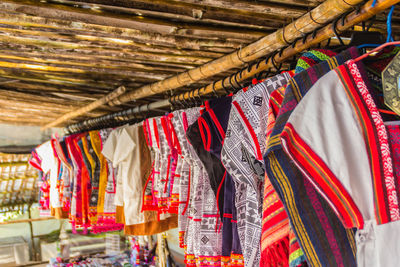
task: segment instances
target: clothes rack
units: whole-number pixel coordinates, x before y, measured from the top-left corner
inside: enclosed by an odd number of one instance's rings
[[[189,100],[197,103],[201,97],[224,90],[233,86],[234,81],[236,85],[264,71],[273,69],[279,70],[277,64],[281,64],[299,53],[319,44],[322,42],[343,32],[357,24],[372,18],[378,13],[388,8],[394,4],[400,2],[400,0],[386,0],[377,2],[372,8],[372,0],[350,12],[346,12],[329,24],[303,36],[302,38],[298,38],[284,48],[269,55],[265,58],[251,64],[237,73],[218,81],[212,83],[204,87],[172,96],[170,99],[155,102],[139,106],[129,109],[95,118],[86,120],[82,122],[70,125],[66,127],[66,133],[73,133],[98,128],[103,125],[116,126],[125,123],[133,118],[137,114],[163,108]]]
[[[222,57],[190,70],[155,83],[149,84],[126,93],[108,102],[111,105],[118,105],[138,99],[161,93],[194,83],[195,82],[209,78],[217,74],[233,68],[239,68],[249,62],[256,60],[292,43],[295,40],[303,37],[305,33],[310,32],[327,23],[344,12],[348,11],[364,1],[361,0],[327,0],[316,8],[284,27],[271,34],[264,37],[259,40],[228,55]],[[383,0],[378,2],[374,8],[369,12],[377,13],[400,1],[395,0]],[[87,113],[82,110],[75,112],[71,118]],[[66,120],[56,120],[59,125]],[[50,124],[46,124],[43,129],[48,128]],[[372,1],[366,6],[371,7]]]

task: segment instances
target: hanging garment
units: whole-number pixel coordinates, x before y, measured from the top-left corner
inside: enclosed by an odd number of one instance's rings
[[[179,194],[180,174],[182,167],[182,155],[181,146],[178,139],[177,132],[172,121],[179,113],[175,111],[175,112],[168,114],[166,124],[168,130],[169,136],[168,140],[169,140],[168,144],[170,149],[170,157],[172,162],[170,168],[169,181],[169,185],[168,192],[169,190],[168,203],[168,212],[171,213],[178,214],[179,198]]]
[[[282,106],[279,110],[274,127],[268,141],[267,152],[264,156],[267,176],[285,207],[298,240],[310,266],[355,266],[355,245],[353,230],[344,229],[337,217],[323,198],[319,196],[314,188],[283,151],[279,138],[288,117],[299,102],[316,81],[331,69],[351,58],[357,56],[357,52],[354,47],[332,58],[322,62],[296,75],[290,80],[286,89]]]
[[[61,149],[60,153],[57,152],[58,157],[62,160],[64,160],[60,158],[60,154],[62,158],[62,154],[63,155],[66,161],[65,165],[67,166],[69,173],[69,177],[63,177],[64,188],[64,192],[63,196],[65,196],[65,201],[69,203],[67,205],[68,209],[67,209],[69,212],[70,208],[71,201],[72,195],[72,187],[73,175],[74,171],[73,170],[73,166],[69,153],[67,145],[65,138],[61,138],[59,142],[59,145]]]
[[[200,114],[199,112],[200,108],[193,108],[185,111],[177,111],[173,113],[174,115],[171,121],[173,125],[176,132],[177,141],[179,142],[180,146],[180,170],[176,171],[179,176],[178,193],[179,197],[178,204],[178,219],[179,237],[179,241],[180,247],[184,248],[185,231],[187,226],[188,216],[188,210],[190,195],[190,184],[191,176],[193,176],[192,166],[193,162],[190,155],[191,151],[191,147],[187,140],[186,135],[186,131],[189,124],[187,116],[187,113],[195,115],[191,117],[190,125],[197,119]]]
[[[156,176],[159,176],[160,156],[158,134],[154,128],[155,124],[154,118],[144,120],[143,125],[144,133],[146,138],[146,142],[150,150],[151,154],[152,164],[152,168],[148,178],[147,179],[143,193],[143,202],[142,211],[149,210],[157,211],[158,209],[157,199],[156,199],[154,186],[156,181],[158,180]]]
[[[63,214],[62,207],[58,190],[57,185],[58,176],[59,172],[59,163],[58,159],[55,155],[51,141],[48,141],[43,144],[39,146],[35,149],[37,154],[40,159],[40,168],[44,173],[49,175],[49,196],[51,212],[51,215],[57,218],[61,218],[65,217]]]
[[[261,243],[261,259],[260,266],[273,266],[279,264],[283,266],[297,267],[303,265],[306,261],[305,256],[295,236],[292,228],[289,223],[289,219],[285,210],[284,206],[277,193],[273,187],[267,175],[265,173],[264,186],[263,217]],[[267,144],[275,122],[276,117],[282,104],[286,86],[284,86],[271,93],[269,101],[266,143]]]
[[[169,134],[167,127],[165,115],[160,117],[153,118],[152,129],[154,133],[153,134],[157,144],[157,147],[155,147],[156,158],[157,158],[154,164],[154,170],[153,189],[152,189],[155,201],[159,215],[168,212],[168,187],[170,171],[171,162],[170,151],[168,142]]]
[[[122,198],[122,203],[116,203],[124,207],[125,225],[131,225],[137,224],[144,220],[140,216],[140,207],[139,209],[140,202],[137,198],[141,191],[141,185],[138,184],[140,176],[140,164],[141,156],[133,161],[134,157],[134,151],[137,145],[134,141],[134,139],[138,133],[138,129],[137,126],[126,126],[118,130],[118,135],[114,137],[117,142],[114,144],[106,142],[101,153],[111,161],[112,161],[114,166],[119,166],[121,183],[120,191]]]
[[[263,225],[261,245],[262,249],[262,255],[264,266],[274,266],[277,260],[289,260],[289,266],[298,266],[305,261],[305,257],[296,239],[293,234],[293,230],[289,225],[289,221],[283,205],[273,187],[267,175],[265,175],[263,214]],[[275,124],[276,117],[282,104],[286,86],[272,92],[269,103],[267,130],[266,145],[268,143],[271,132]],[[295,74],[303,71],[323,60],[328,59],[336,54],[326,50],[313,50],[303,54],[298,61],[295,70]],[[276,257],[281,254],[279,252],[289,253],[289,257]],[[284,245],[288,241],[289,249]],[[278,238],[285,236],[282,240]],[[281,247],[284,246],[284,251]]]
[[[73,173],[74,173],[72,182],[71,187],[72,185],[72,194],[71,205],[70,216],[69,216],[72,227],[73,232],[76,232],[76,227],[81,227],[83,222],[82,205],[82,192],[81,188],[82,174],[82,163],[79,157],[79,152],[76,147],[75,140],[78,136],[78,134],[74,134],[76,135],[71,135],[66,138],[67,145],[69,154],[73,165]]]
[[[158,221],[156,212],[152,211],[146,211],[142,212],[142,191],[151,170],[151,157],[146,142],[142,125],[124,126],[117,131],[118,135],[112,137],[115,139],[107,140],[103,148],[102,152],[108,159],[112,160],[114,166],[118,166],[120,173],[120,177],[122,181],[122,197],[125,222],[124,233],[130,235],[149,235],[165,231],[171,228],[176,227],[177,223],[177,216],[169,216],[166,220]]]
[[[105,183],[106,185],[108,174],[108,167],[106,158],[101,154],[102,148],[102,142],[99,131],[90,131],[89,133],[91,145],[95,153],[91,155],[95,156],[95,160],[99,165],[99,175],[96,181],[98,180],[98,188],[97,207],[97,213],[98,217],[103,218],[105,217],[104,211]]]
[[[63,149],[61,143],[66,143],[62,140],[56,139],[55,138],[53,144],[54,148],[56,157],[60,160],[60,165],[61,163],[60,170],[61,182],[59,191],[61,204],[62,205],[63,213],[65,213],[65,218],[68,218],[67,215],[70,209],[70,204],[71,194],[70,185],[73,178],[72,173],[72,167],[68,161]]]
[[[236,197],[235,202],[237,213],[237,224],[240,241],[246,266],[258,266],[260,261],[260,246],[259,242],[261,235],[262,198],[261,186],[262,182],[258,172],[254,172],[246,158],[242,149],[248,151],[258,159],[262,154],[263,148],[261,139],[265,140],[266,130],[267,106],[269,95],[272,91],[285,84],[290,77],[286,72],[255,86],[247,91],[242,90],[234,95],[227,129],[221,155],[222,162],[233,179],[235,185]]]
[[[96,174],[95,170],[96,168],[95,162],[92,156],[89,152],[89,147],[87,138],[88,133],[82,134],[79,146],[82,153],[84,163],[88,171],[90,180],[88,182],[88,189],[90,190],[90,194],[88,196],[88,214],[90,222],[90,225],[94,225],[97,221],[97,202],[98,190],[98,186],[99,185],[95,184]]]
[[[177,136],[183,140],[182,151],[184,154],[186,163],[181,173],[187,172],[187,179],[182,176],[179,193],[180,197],[180,204],[178,209],[179,217],[180,242],[185,250],[185,259],[188,264],[191,265],[195,264],[194,247],[194,242],[199,243],[201,216],[202,207],[198,205],[202,199],[200,193],[203,193],[194,189],[198,186],[199,177],[198,176],[203,174],[200,171],[202,167],[201,162],[188,140],[186,136],[188,126],[196,122],[200,115],[200,108],[197,107],[193,108],[187,109],[181,113],[180,120],[183,126],[181,134]]]
[[[398,168],[393,166],[392,150],[397,138],[390,142],[389,138],[399,134],[394,126],[385,126],[376,104],[371,94],[373,90],[368,79],[369,75],[361,62],[357,64],[350,60],[327,74],[316,83],[292,113],[282,134],[282,142],[285,150],[296,163],[310,181],[327,200],[346,227],[356,227],[357,266],[399,266],[396,258],[400,251],[398,244],[398,239],[400,235],[400,216],[398,202],[399,189],[397,183],[398,178],[393,170]]]
[[[221,152],[229,117],[229,113],[231,101],[230,97],[211,100],[212,101],[206,102],[206,110],[199,119],[198,123],[200,134],[202,137],[202,144],[196,150],[205,167],[208,171],[208,176],[212,175],[213,179],[215,196],[219,204],[219,210],[223,225],[222,232],[222,265],[227,266],[233,264],[239,266],[244,264],[240,243],[237,232],[236,217],[234,202],[235,191],[233,182],[231,177],[226,171],[221,162]],[[219,220],[215,227],[222,227],[217,225]],[[218,175],[223,175],[222,178]]]
[[[82,140],[83,134],[79,134],[74,140],[74,143],[77,151],[76,158],[77,161],[80,161],[81,171],[81,195],[82,225],[86,231],[90,227],[89,212],[89,197],[91,194],[90,175],[91,171],[90,164],[87,159],[83,149],[83,145]]]
[[[158,214],[159,220],[172,220],[175,226],[177,216],[172,216],[168,213],[171,187],[171,176],[173,176],[172,170],[173,160],[171,156],[170,141],[171,136],[169,130],[166,116],[151,119],[146,124],[148,131],[148,138],[147,142],[152,142],[152,146],[153,156],[151,156],[152,160],[153,171],[149,173],[151,178],[145,182],[146,187],[144,191],[146,201],[144,210],[156,210]]]
[[[189,127],[190,134],[186,133],[188,138],[199,158],[202,162],[209,177],[209,182],[214,193],[215,198],[220,195],[224,196],[224,190],[223,179],[226,175],[226,171],[220,160],[219,156],[223,140],[225,137],[225,131],[221,123],[223,123],[226,129],[226,125],[228,121],[231,102],[231,97],[226,97],[222,98],[214,99],[206,103],[206,110],[199,118],[197,122]],[[218,208],[221,220],[223,217],[223,197],[217,199],[218,203]]]
[[[115,151],[116,147],[117,149],[118,138],[122,131],[127,125],[115,129],[110,133],[108,137],[105,141],[101,151],[101,155],[105,158],[107,163],[110,162],[112,163],[112,167],[117,170],[116,178],[115,193],[114,203],[116,207],[116,222],[118,223],[125,224],[124,212],[123,203],[123,177],[122,170],[119,166],[118,155]],[[105,175],[104,170],[100,170],[101,175]],[[108,172],[107,175],[108,177]]]
[[[203,146],[203,142],[199,126],[202,117],[200,115],[199,119],[187,128],[186,135],[195,152],[192,156],[194,160],[193,173],[193,192],[190,193],[191,197],[189,205],[190,210],[188,228],[186,232],[187,236],[187,252],[186,259],[189,264],[197,263],[201,266],[221,266],[221,260],[222,234],[219,230],[220,224],[220,217],[215,191],[210,182],[213,178],[208,177],[210,170],[206,170],[207,167],[205,166],[201,156],[207,156],[209,160],[211,155],[206,155],[202,150]],[[223,179],[223,171],[219,179]],[[217,163],[209,161],[210,165]],[[212,171],[212,175],[216,174]]]
[[[116,207],[115,203],[116,191],[116,178],[118,170],[112,166],[112,162],[106,159],[107,167],[107,181],[104,189],[104,182],[100,188],[100,182],[98,178],[94,181],[99,183],[99,192],[104,192],[104,202],[103,213],[101,218],[103,223],[97,227],[98,231],[109,231],[113,228],[120,228],[124,226],[116,224]],[[114,129],[108,128],[106,129],[101,129],[99,132],[101,143],[103,148],[106,141]],[[100,168],[96,168],[96,173],[100,171]],[[94,153],[94,150],[90,150],[91,153]],[[101,177],[98,174],[97,177]]]

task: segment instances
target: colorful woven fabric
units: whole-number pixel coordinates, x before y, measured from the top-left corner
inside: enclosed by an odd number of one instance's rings
[[[311,88],[306,97],[295,109],[287,122],[281,137],[283,146],[285,150],[295,162],[298,167],[319,191],[329,202],[333,209],[346,227],[356,227],[357,266],[398,266],[396,255],[400,254],[400,249],[397,244],[400,235],[399,194],[399,187],[395,176],[389,142],[387,131],[377,106],[371,94],[373,90],[362,62],[356,62],[350,60],[327,74]],[[339,102],[341,110],[337,112]],[[308,123],[303,123],[305,117]]]
[[[277,265],[294,267],[301,266],[306,260],[304,254],[299,245],[296,239],[292,239],[293,231],[289,224],[289,220],[283,205],[271,183],[267,175],[265,175],[264,188],[263,215],[261,244],[262,254],[262,266],[273,266]],[[270,97],[269,104],[266,143],[267,145],[272,130],[275,124],[276,117],[282,104],[286,86],[283,86],[272,93]]]
[[[104,214],[104,206],[105,194],[108,177],[108,166],[106,158],[105,158],[101,152],[102,148],[102,140],[101,140],[99,131],[90,131],[89,133],[90,137],[91,145],[94,151],[94,155],[96,155],[97,159],[96,161],[99,163],[100,167],[98,186],[97,212],[97,213],[100,218],[105,215]]]
[[[89,208],[89,219],[92,226],[97,220],[97,201],[98,191],[95,185],[96,174],[96,163],[91,154],[90,151],[89,143],[87,138],[89,134],[83,134],[81,140],[82,144],[80,144],[81,151],[83,152],[84,162],[86,166],[89,171],[90,181],[90,185]]]
[[[219,257],[219,265],[221,265],[221,256],[227,256],[231,253],[229,248],[227,255],[222,255],[222,249],[226,245],[232,246],[232,243],[223,243],[221,228],[222,227],[221,218],[223,214],[224,203],[223,198],[224,180],[226,175],[225,170],[219,159],[213,152],[218,153],[218,147],[220,149],[224,133],[222,124],[226,123],[222,117],[226,117],[226,107],[230,105],[231,97],[214,99],[196,122],[189,126],[186,133],[188,140],[192,145],[200,161],[203,171],[203,185],[196,185],[203,190],[203,203],[199,203],[202,207],[202,211],[200,231],[200,255],[195,257],[201,261],[203,255]],[[215,129],[219,127],[221,131]]]
[[[263,213],[263,229],[261,241],[262,251],[262,257],[264,260],[264,266],[273,266],[278,263],[284,265],[297,266],[305,261],[305,257],[296,239],[292,242],[288,242],[289,235],[292,231],[289,225],[289,220],[283,205],[278,195],[271,184],[267,175],[265,175]],[[276,121],[276,117],[278,114],[282,104],[286,87],[285,85],[272,93],[269,103],[266,145],[268,145],[269,138]],[[295,74],[307,69],[312,66],[337,54],[327,50],[313,50],[305,53],[301,56],[297,63]]]
[[[82,138],[85,134],[81,134],[76,140],[76,144],[79,154],[81,162],[82,172],[81,182],[82,206],[82,216],[83,220],[82,224],[85,229],[89,228],[91,225],[90,217],[89,212],[89,197],[91,194],[91,186],[90,182],[91,176],[91,167],[89,162],[83,149],[83,145]]]
[[[261,229],[262,207],[262,186],[263,180],[259,173],[263,171],[263,165],[260,161],[265,148],[264,142],[266,133],[268,101],[270,93],[285,84],[290,77],[286,72],[271,78],[246,90],[241,90],[233,96],[233,104],[231,110],[227,129],[222,151],[222,161],[228,172],[234,181],[236,194],[235,203],[237,214],[237,220],[238,232],[246,266],[258,266],[260,263],[260,245]],[[256,161],[247,159],[253,157]]]
[[[323,49],[313,49],[313,50],[303,53],[301,57],[298,60],[296,65],[295,72],[296,74],[301,72],[320,62],[328,59],[333,57],[337,54],[336,53],[332,51]]]
[[[276,122],[268,142],[268,150],[264,157],[267,175],[285,207],[298,240],[310,266],[355,266],[355,244],[353,231],[345,229],[326,201],[320,196],[312,185],[297,168],[283,150],[280,139],[283,128],[294,108],[316,81],[330,70],[349,59],[358,55],[356,49],[352,48],[326,61],[320,63],[296,75],[290,80],[285,92],[283,103],[276,118]]]

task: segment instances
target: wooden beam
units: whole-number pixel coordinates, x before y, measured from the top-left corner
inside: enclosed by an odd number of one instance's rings
[[[203,10],[205,14],[202,15],[199,19],[222,19],[216,16],[217,14],[221,15],[225,14],[238,15],[248,14],[254,17],[260,17],[267,14],[270,19],[277,20],[282,20],[297,18],[304,14],[308,10],[304,7],[298,6],[285,5],[274,3],[262,3],[254,2],[250,3],[246,1],[238,0],[233,1],[225,0],[203,0],[200,2],[197,0],[172,1],[174,0],[155,0],[151,1],[139,0],[128,1],[124,0],[114,0],[112,4],[115,6],[131,9],[139,9],[142,14],[145,14],[145,11],[149,10],[196,17],[193,13],[193,10]],[[89,2],[94,4],[101,9],[106,9],[110,2],[106,0],[86,0],[85,3]]]
[[[73,51],[79,56],[80,54],[87,55],[113,57],[119,56],[129,59],[158,61],[163,62],[182,63],[186,64],[192,62],[195,64],[203,64],[215,58],[218,55],[209,56],[207,57],[203,55],[176,55],[165,53],[160,53],[140,51],[134,51],[112,50],[114,49],[107,50],[106,47],[92,48],[87,47],[85,48],[80,48],[72,43],[49,41],[43,41],[35,39],[17,37],[0,35],[0,50],[17,50],[23,52],[44,52],[58,54],[58,53],[62,54]]]
[[[41,130],[43,130],[48,129],[48,128],[57,126],[61,123],[75,117],[93,110],[103,105],[116,97],[117,97],[122,94],[126,91],[125,87],[121,86],[109,94],[93,102],[87,106],[84,107],[70,113],[64,115],[59,118],[51,123],[48,124],[41,128]]]
[[[325,0],[285,0],[285,3],[289,5],[299,6],[310,7],[314,7],[323,2]],[[282,3],[282,0],[258,0],[258,2],[263,3]]]
[[[178,1],[140,1],[114,1],[110,6],[109,1],[99,0],[104,4],[92,4],[80,1],[65,1],[51,1],[41,4],[41,7],[47,7],[64,11],[82,13],[89,15],[100,15],[104,17],[117,18],[142,22],[150,22],[155,24],[170,25],[177,25],[170,22],[176,22],[180,23],[181,27],[208,25],[220,26],[221,29],[225,25],[240,24],[236,28],[248,29],[254,27],[267,29],[275,28],[293,18],[297,18],[307,11],[304,7],[291,7],[287,5],[283,8],[276,5],[268,12],[268,16],[264,16],[266,13],[251,7],[254,3],[246,5],[248,9],[253,9],[253,11],[247,10],[230,8],[229,5],[224,7],[212,7],[200,4],[183,3]],[[10,0],[19,4],[32,5],[38,6],[37,2],[32,1]],[[200,15],[195,11],[204,11]]]
[[[18,49],[18,51],[14,48],[0,47],[0,54],[7,56],[24,57],[36,60],[44,60],[54,62],[54,61],[67,62],[77,62],[87,64],[93,61],[105,66],[127,68],[131,66],[143,69],[160,66],[167,68],[180,69],[189,69],[202,64],[212,59],[193,60],[187,59],[188,62],[182,62],[160,61],[149,59],[141,59],[137,57],[133,58],[128,56],[120,57],[101,55],[88,55],[81,53],[76,53],[68,51],[57,51],[58,53],[47,51],[41,51],[29,49]]]
[[[190,66],[177,66],[173,68],[169,67],[135,63],[113,62],[105,62],[101,60],[98,61],[89,57],[92,61],[83,60],[71,57],[62,59],[55,54],[52,59],[45,56],[36,57],[30,56],[24,53],[20,53],[16,52],[14,55],[0,51],[0,59],[5,65],[5,62],[34,65],[37,64],[44,66],[62,68],[73,68],[73,73],[77,69],[94,72],[105,72],[107,73],[120,70],[121,71],[149,71],[157,73],[172,73],[181,72],[194,67]]]
[[[0,5],[0,9],[45,17],[48,18],[65,19],[80,22],[126,28],[130,28],[149,32],[153,32],[163,34],[177,34],[207,36],[236,37],[241,38],[244,36],[264,36],[269,31],[247,29],[234,27],[220,27],[216,33],[215,27],[207,26],[202,26],[197,23],[193,24],[178,22],[168,22],[153,18],[147,18],[130,14],[128,15],[123,15],[115,13],[105,12],[84,8],[75,8],[72,3],[70,7],[65,5],[57,4],[41,3],[36,1],[26,0],[5,0]],[[83,4],[76,3],[78,6]],[[62,1],[65,3],[68,1]]]
[[[114,78],[115,80],[122,79],[129,79],[138,77],[159,80],[176,73],[180,71],[177,70],[162,70],[154,68],[147,68],[141,69],[133,67],[130,69],[122,69],[106,67],[96,66],[89,67],[67,62],[55,64],[54,63],[46,64],[33,62],[29,62],[29,59],[25,59],[28,61],[21,62],[13,60],[3,61],[0,55],[0,68],[9,69],[30,70],[43,73],[51,73],[74,77],[80,79],[84,79],[86,78],[94,80],[101,76],[101,81],[110,78]],[[68,63],[68,67],[64,65]]]
[[[179,36],[171,34],[162,34],[145,32],[133,29],[108,26],[84,23],[82,22],[78,23],[71,21],[67,21],[63,20],[46,18],[38,16],[31,16],[24,14],[6,12],[0,10],[0,24],[8,25],[25,29],[36,29],[44,31],[78,35],[81,34],[92,35],[111,38],[127,38],[135,41],[171,47],[175,47],[183,49],[198,49],[209,47],[227,47],[238,48],[243,41],[241,41],[234,39],[224,39],[204,37],[195,36],[191,37]]]
[[[128,54],[133,53],[140,52],[156,54],[169,54],[181,56],[218,57],[224,53],[209,51],[189,50],[179,49],[168,47],[152,46],[126,39],[116,38],[106,38],[87,35],[80,35],[70,36],[38,31],[16,29],[0,27],[0,41],[6,42],[13,42],[24,45],[33,45],[51,48],[59,48],[73,50],[92,50],[95,52],[100,52],[106,50],[111,53],[119,53],[123,52]]]
[[[19,223],[25,223],[39,221],[52,220],[57,218],[53,217],[42,217],[40,218],[26,219],[16,220],[1,222],[0,221],[0,225],[5,225]]]

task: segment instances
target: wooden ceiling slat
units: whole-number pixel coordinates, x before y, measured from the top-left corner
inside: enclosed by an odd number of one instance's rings
[[[38,62],[38,60],[31,60],[27,59],[23,60],[18,60],[7,57],[0,54],[0,68],[17,68],[22,69],[43,71],[51,73],[62,73],[68,76],[73,76],[77,77],[76,74],[95,75],[115,75],[114,78],[124,77],[128,78],[137,76],[157,79],[166,77],[164,75],[171,75],[186,70],[186,68],[178,68],[174,69],[162,67],[158,68],[154,67],[146,67],[140,68],[136,66],[132,66],[131,68],[118,66],[114,67],[92,64],[82,65],[82,63],[66,62],[54,62],[50,63],[46,62]],[[153,75],[146,75],[146,71],[150,71]]]
[[[5,47],[0,45],[0,54],[19,57],[27,57],[35,60],[62,61],[82,63],[89,62],[93,61],[94,62],[112,67],[116,67],[143,66],[143,70],[149,67],[166,67],[180,69],[182,68],[189,69],[194,67],[200,65],[200,63],[188,62],[189,63],[175,62],[165,62],[152,60],[148,59],[139,59],[132,57],[122,57],[98,55],[89,55],[71,52],[72,51],[64,51],[66,52],[57,51],[61,53],[55,53],[34,51],[32,52],[17,51],[11,48],[6,49]],[[23,50],[29,50],[28,48]]]
[[[215,57],[215,56],[219,56],[223,53],[230,52],[241,45],[240,43],[234,47],[223,47],[225,46],[205,47],[200,51],[197,49],[185,49],[167,46],[155,45],[148,43],[144,43],[136,42],[128,38],[115,38],[95,36],[84,34],[68,34],[38,31],[33,30],[17,29],[14,27],[6,27],[0,25],[0,32],[2,35],[41,40],[44,41],[53,41],[55,42],[48,45],[59,47],[64,47],[59,42],[65,43],[67,48],[71,47],[74,48],[90,48],[103,47],[108,45],[112,45],[112,51],[124,49],[139,51],[161,53],[170,53],[176,55],[186,55],[190,54]],[[76,44],[74,46],[70,43]]]
[[[323,0],[283,0],[285,1],[279,0],[257,0],[257,2],[262,3],[280,3],[278,4],[284,3],[288,5],[300,6],[307,7],[315,7],[325,1]],[[246,2],[253,2],[253,0],[249,0]]]
[[[0,3],[0,9],[45,17],[45,18],[66,19],[80,22],[104,25],[108,25],[116,27],[130,28],[144,31],[165,34],[172,34],[170,33],[189,35],[189,34],[203,36],[218,36],[222,37],[255,36],[261,37],[272,30],[258,30],[218,25],[203,26],[198,23],[187,23],[181,22],[165,21],[129,15],[123,15],[111,13],[99,12],[94,10],[70,7],[57,4],[46,4],[28,0],[6,0],[7,2]]]
[[[107,1],[92,1],[97,3],[101,2],[104,4],[91,4],[87,1],[83,2],[71,1],[63,1],[61,4],[80,8],[85,7],[85,13],[88,7],[95,9],[97,14],[100,13],[106,16],[112,16],[123,17],[127,16],[131,19],[141,21],[151,21],[158,24],[172,23],[174,26],[178,21],[181,26],[190,27],[207,27],[212,26],[217,27],[221,30],[233,27],[251,30],[270,30],[276,28],[278,23],[283,23],[302,14],[302,10],[291,8],[293,13],[286,16],[283,8],[275,8],[269,12],[269,16],[262,18],[265,13],[260,10],[256,12],[248,11],[238,8],[231,8],[229,5],[224,8],[209,8],[203,5],[192,5],[187,2],[181,4],[178,0],[173,3],[165,3],[157,4],[156,1],[123,1],[122,5],[130,6],[130,8],[122,8],[116,5],[118,1],[113,1],[112,5]],[[47,1],[59,4],[59,2],[51,1]],[[290,9],[285,12],[290,14]],[[247,8],[253,6],[247,4]]]
[[[260,17],[268,13],[268,20],[281,20],[286,21],[292,18],[297,18],[307,11],[306,7],[285,5],[283,8],[281,4],[275,3],[266,3],[262,4],[255,2],[251,3],[244,1],[237,0],[233,1],[219,0],[203,0],[200,2],[197,0],[172,1],[174,0],[154,0],[150,1],[142,0],[115,0],[111,3],[114,5],[110,8],[108,0],[88,0],[79,2],[83,4],[90,3],[98,5],[91,5],[92,8],[96,8],[98,10],[119,10],[115,7],[122,7],[126,10],[140,10],[140,16],[150,15],[145,11],[157,11],[166,14],[184,15],[202,20],[212,19],[230,21],[234,18],[225,17],[228,13],[232,16],[247,16]],[[196,13],[196,11],[203,11],[200,18]],[[69,1],[63,1],[68,3]],[[47,1],[51,2],[55,1]]]
[[[3,50],[8,49],[21,51],[24,52],[34,52],[32,51],[41,52],[58,53],[62,54],[68,52],[75,52],[77,55],[81,54],[86,55],[116,57],[151,60],[163,62],[184,63],[192,62],[200,64],[205,63],[213,59],[213,57],[209,57],[193,55],[176,55],[165,53],[157,53],[137,51],[125,51],[121,50],[117,51],[108,50],[106,47],[102,48],[83,48],[79,49],[78,46],[72,43],[68,43],[49,41],[45,41],[34,39],[9,36],[0,35],[0,49]]]
[[[122,51],[126,53],[149,53],[157,55],[158,54],[168,54],[180,56],[193,56],[214,58],[223,55],[223,53],[216,52],[180,49],[176,49],[168,47],[160,47],[149,45],[136,43],[129,40],[111,38],[107,39],[97,37],[85,36],[69,36],[57,35],[50,33],[43,33],[39,32],[13,29],[11,29],[0,27],[0,41],[7,42],[14,41],[19,44],[51,47],[58,48],[81,50],[85,50],[102,51],[106,50],[111,53],[114,53]],[[107,45],[112,47],[106,49]]]
[[[133,29],[100,25],[54,19],[45,18],[38,16],[31,16],[24,14],[16,13],[16,14],[0,10],[0,24],[11,25],[21,28],[34,29],[39,29],[43,31],[50,31],[66,34],[82,34],[113,38],[129,38],[138,42],[149,43],[166,46],[173,47],[191,49],[200,49],[203,47],[236,47],[246,40],[242,38],[238,39],[223,38],[215,38],[196,36],[189,37],[170,34],[163,34],[145,32]]]
[[[156,21],[161,21],[158,19],[170,20],[182,22],[194,22],[198,25],[211,22],[224,23],[228,22],[239,23],[245,28],[249,25],[260,25],[272,27],[278,27],[274,22],[278,21],[287,22],[293,18],[297,18],[307,11],[305,7],[286,5],[284,8],[279,4],[274,3],[259,5],[255,3],[247,3],[244,1],[224,1],[216,0],[214,4],[205,5],[202,3],[196,3],[192,0],[184,1],[154,0],[150,1],[144,0],[113,0],[111,4],[106,0],[76,1],[70,1],[66,0],[60,1],[41,1],[40,5],[36,1],[22,0],[9,0],[22,4],[31,4],[43,7],[49,7],[55,9],[64,10],[111,17],[122,18],[128,17],[132,20],[154,19]],[[204,11],[199,17],[196,13],[197,9]],[[269,16],[263,18],[266,13]]]
[[[99,74],[103,73],[108,74],[114,74],[122,76],[127,76],[134,77],[136,73],[142,73],[146,71],[158,74],[173,74],[187,70],[189,68],[169,68],[161,66],[148,66],[141,64],[132,64],[132,67],[125,65],[114,65],[96,64],[97,62],[89,63],[85,63],[73,61],[57,61],[53,60],[49,62],[41,59],[27,58],[18,58],[11,56],[0,54],[0,67],[18,67],[22,69],[31,69],[33,70],[42,68],[50,72],[54,71],[57,72],[65,72],[69,75],[73,75],[73,73],[83,72],[87,72]]]
[[[70,79],[65,79],[65,78],[52,75],[47,75],[30,72],[27,71],[9,70],[0,69],[0,77],[2,77],[14,80],[16,79],[21,81],[30,82],[37,82],[51,85],[58,85],[62,86],[66,84],[73,86],[87,86],[89,91],[93,92],[104,93],[104,90],[98,89],[99,88],[110,90],[109,84],[105,84],[104,81],[100,81],[92,85],[90,82],[82,80],[78,81],[77,80],[73,81]]]

